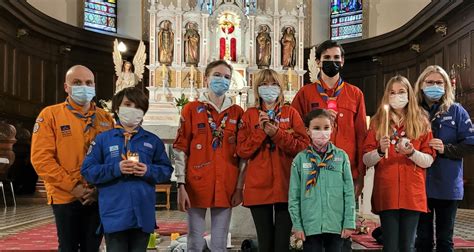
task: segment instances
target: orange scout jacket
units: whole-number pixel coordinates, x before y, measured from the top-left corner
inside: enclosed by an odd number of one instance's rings
[[[259,110],[256,108],[249,108],[244,114],[242,120],[242,126],[238,134],[237,154],[244,159],[248,159],[246,170],[243,205],[247,206],[288,202],[288,194],[292,160],[298,153],[309,145],[309,139],[303,122],[297,111],[288,105],[281,108],[281,115],[279,121],[279,128],[277,132],[270,140],[276,145],[274,150],[270,149],[269,137],[265,133],[259,126]]]
[[[364,97],[362,91],[358,88],[348,83],[346,83],[340,94],[337,98],[337,110],[336,127],[334,127],[331,137],[331,142],[338,147],[344,150],[348,155],[350,160],[352,176],[355,181],[360,175],[365,176],[366,168],[362,160],[362,150],[367,131],[366,113]],[[313,83],[304,86],[299,90],[291,104],[299,113],[303,119],[308,112],[317,109],[327,109],[327,104],[317,90],[317,84]]]
[[[181,124],[175,141],[173,147],[184,152],[187,157],[185,178],[186,182],[185,187],[191,203],[191,207],[196,208],[224,207],[226,208],[231,207],[231,198],[236,186],[239,172],[238,166],[239,162],[236,152],[236,148],[238,124],[243,113],[242,108],[237,105],[230,105],[226,108],[225,101],[220,114],[208,101],[195,101],[189,103],[183,108],[181,118]],[[211,113],[214,121],[219,128],[223,119],[226,117],[223,137],[221,142],[221,146],[213,150],[212,144],[213,138],[207,112],[208,108]]]
[[[49,106],[43,109],[37,118],[33,131],[31,153],[31,161],[38,175],[44,180],[48,199],[48,204],[64,204],[72,202],[77,199],[71,194],[72,189],[79,183],[85,183],[80,173],[82,163],[90,144],[99,133],[109,130],[113,127],[113,121],[110,115],[103,110],[91,103],[91,108],[86,116],[95,113],[95,118],[91,127],[86,130],[87,122],[77,117],[67,106],[67,101],[56,105]],[[81,107],[75,104],[68,98],[75,111],[81,111]]]
[[[388,159],[382,158],[375,166],[374,184],[372,198],[372,210],[375,214],[385,210],[395,210],[402,209],[423,212],[427,212],[427,199],[425,186],[426,178],[426,169],[417,166],[414,162],[404,155],[400,154],[395,151],[395,145],[391,143],[388,153]],[[430,155],[435,156],[434,150],[428,144],[433,137],[431,131],[415,140],[411,140],[414,149]],[[379,146],[379,142],[376,138],[375,130],[371,128],[368,133],[364,146],[364,153],[377,149]],[[402,132],[404,129],[398,129],[398,132]]]

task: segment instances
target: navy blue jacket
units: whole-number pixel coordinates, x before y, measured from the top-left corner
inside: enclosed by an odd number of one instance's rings
[[[432,129],[434,138],[442,139],[445,149],[445,153],[437,155],[435,160],[432,165],[427,171],[427,194],[428,198],[448,200],[462,200],[464,192],[463,183],[463,161],[462,156],[456,157],[449,153],[451,147],[474,145],[474,127],[466,110],[459,104],[455,102],[446,113],[436,115],[438,109],[436,105],[429,111],[432,124]],[[425,103],[423,107],[427,108]]]
[[[170,161],[166,153],[164,144],[157,136],[139,127],[137,134],[133,135],[129,143],[131,152],[139,153],[139,161],[147,165],[147,170],[143,178],[131,175],[122,175],[118,164],[122,160],[121,155],[125,151],[123,129],[113,129],[100,134],[96,138],[92,143],[81,169],[81,173],[88,182],[98,188],[99,200],[99,209],[102,225],[106,234],[136,228],[140,228],[143,232],[150,233],[154,231],[155,225],[155,184],[168,181],[173,171]]]

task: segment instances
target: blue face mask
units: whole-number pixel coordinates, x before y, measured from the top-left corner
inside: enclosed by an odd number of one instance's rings
[[[71,90],[71,94],[70,95],[73,100],[79,105],[84,105],[89,102],[94,98],[95,94],[95,87],[83,86],[70,86]]]
[[[439,85],[434,85],[432,86],[428,86],[424,87],[423,92],[429,100],[434,101],[438,101],[445,93],[444,87],[438,86]]]
[[[258,91],[259,95],[265,103],[274,103],[279,96],[280,94],[280,87],[278,86],[273,86],[263,85],[258,87]]]
[[[230,84],[230,80],[223,77],[213,76],[210,78],[210,82],[209,86],[212,92],[218,96],[221,96],[225,94],[229,89]]]

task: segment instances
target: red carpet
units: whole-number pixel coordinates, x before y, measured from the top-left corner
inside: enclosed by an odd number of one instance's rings
[[[379,225],[374,222],[370,222],[366,221],[364,224],[370,228],[370,230],[369,234],[355,235],[352,236],[352,240],[367,248],[372,249],[381,249],[383,245],[379,245],[371,235],[372,230],[373,230]],[[465,240],[459,237],[454,237],[455,248],[474,248],[474,241],[471,241]],[[359,226],[359,221],[358,224]]]
[[[10,235],[1,239],[0,240],[0,251],[4,252],[11,251],[28,251],[32,252],[39,251],[43,252],[50,251],[57,251],[58,245],[56,233],[56,227],[54,223],[50,224],[47,224],[18,233],[19,234]]]
[[[56,227],[54,223],[46,224],[15,234],[4,237],[0,239],[0,252],[20,251],[37,252],[53,252],[57,251],[58,245],[56,231]],[[164,236],[168,236],[172,233],[176,232],[182,234],[187,234],[187,225],[186,221],[160,221],[157,223],[160,228],[155,231]]]
[[[162,236],[170,236],[172,232],[173,233],[187,234],[188,231],[187,226],[187,222],[185,221],[157,221],[158,230],[157,228],[156,232],[158,233]]]

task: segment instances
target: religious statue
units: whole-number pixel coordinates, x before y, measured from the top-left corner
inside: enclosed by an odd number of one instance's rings
[[[113,56],[113,60],[115,67],[115,71],[117,76],[116,87],[115,91],[116,93],[125,88],[129,87],[133,87],[139,83],[142,79],[145,68],[146,54],[145,50],[146,50],[144,43],[141,40],[138,48],[136,53],[133,59],[133,64],[128,61],[123,61],[121,54],[118,48],[118,42],[115,38],[114,45]]]
[[[269,32],[269,27],[266,25],[262,25],[261,27],[260,25],[260,30],[256,38],[257,44],[257,51],[256,58],[257,65],[259,68],[268,67],[270,66],[271,58],[271,38]]]
[[[185,58],[185,63],[190,65],[194,65],[197,66],[199,59],[200,36],[197,29],[196,28],[196,24],[191,22],[186,24],[186,31],[184,35],[184,46],[185,50],[184,54]]]
[[[282,53],[282,66],[285,68],[291,68],[295,66],[296,58],[295,50],[296,44],[296,39],[294,34],[295,32],[293,27],[286,27],[284,30],[283,35],[281,39]]]
[[[160,31],[158,33],[158,50],[159,62],[162,64],[171,65],[171,64],[173,60],[174,42],[174,34],[171,29],[171,22],[168,20],[166,20],[161,23],[160,27]]]

